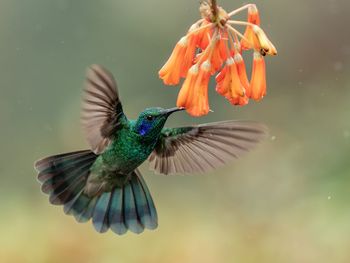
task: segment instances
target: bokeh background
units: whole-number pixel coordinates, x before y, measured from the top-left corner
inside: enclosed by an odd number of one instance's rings
[[[92,63],[102,63],[116,75],[125,111],[130,118],[135,118],[142,109],[149,106],[173,107],[179,87],[165,87],[158,78],[157,72],[169,55],[175,43],[198,17],[198,1],[178,0],[119,1],[113,0],[31,0],[0,0],[0,212],[0,262],[5,263],[146,262],[270,262],[350,262],[350,66],[350,34],[348,29],[350,4],[349,0],[300,0],[288,1],[256,0],[262,19],[262,25],[278,49],[278,57],[267,57],[268,95],[259,103],[251,103],[243,108],[233,108],[221,97],[214,92],[214,82],[210,87],[210,104],[214,112],[205,117],[194,119],[183,113],[174,114],[167,124],[173,126],[229,119],[246,119],[264,122],[271,128],[269,138],[254,151],[224,168],[205,175],[169,177],[153,175],[145,163],[141,168],[157,206],[159,215],[159,228],[155,231],[147,231],[140,235],[130,234],[120,237],[110,232],[103,234],[96,233],[90,223],[79,224],[71,217],[64,215],[62,208],[49,205],[47,197],[40,193],[32,163],[41,156],[87,148],[79,124],[80,98],[85,70]],[[244,1],[220,0],[220,4],[228,11],[241,6]]]

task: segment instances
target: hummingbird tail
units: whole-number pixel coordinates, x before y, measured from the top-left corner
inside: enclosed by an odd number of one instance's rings
[[[39,172],[38,177],[39,182],[42,183],[41,190],[42,188],[43,193],[48,194],[50,203],[56,205],[60,205],[65,204],[74,199],[84,188],[89,173],[89,169],[97,157],[94,153],[89,150],[82,150],[84,151],[79,151],[61,154],[48,157],[38,160],[35,164],[35,169]]]
[[[93,216],[93,223],[97,232],[101,222],[100,218],[104,218],[104,228],[108,229],[109,226],[112,231],[119,235],[124,234],[128,230],[138,234],[143,232],[144,228],[151,229],[157,228],[158,222],[156,209],[152,198],[148,188],[144,180],[138,170],[135,170],[132,174],[130,180],[126,182],[123,187],[115,187],[111,193],[105,193],[101,196],[109,194],[109,198],[106,198],[104,202],[96,205],[95,212]]]
[[[96,231],[101,233],[106,232],[109,228],[115,233],[119,235],[125,234],[129,230],[137,234],[142,233],[145,228],[150,229],[155,229],[157,226],[157,213],[151,196],[147,186],[140,173],[136,171],[132,173],[131,178],[122,187],[116,186],[110,192],[106,192],[94,197],[89,197],[81,191],[77,196],[64,206],[65,213],[69,214],[73,214],[78,222],[85,222],[92,218],[93,225]]]
[[[104,192],[99,195],[91,197],[83,193],[89,173],[89,169],[97,157],[92,151],[86,150],[51,156],[40,160],[35,163],[35,168],[39,171],[38,179],[42,184],[41,188],[44,193],[49,195],[49,200],[51,204],[58,205],[64,205],[64,212],[74,216],[78,222],[87,222],[91,218],[96,231],[101,233],[106,232],[109,228],[114,232],[120,235],[125,233],[128,229],[135,233],[139,233],[143,232],[144,228],[153,229],[157,228],[157,213],[150,192],[138,169],[132,173],[130,178],[122,187],[116,186],[109,192]]]

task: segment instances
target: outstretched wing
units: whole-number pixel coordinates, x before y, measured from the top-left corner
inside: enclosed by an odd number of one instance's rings
[[[267,135],[267,128],[261,124],[252,122],[236,121],[224,121],[219,122],[187,127],[177,128],[164,128],[155,149],[149,157],[150,169],[161,174],[180,174],[201,173],[213,170],[218,167],[225,164],[229,161],[240,156],[251,149]]]
[[[82,121],[82,126],[86,136],[87,140],[90,145],[92,151],[96,154],[103,152],[107,145],[110,143],[112,135],[120,128],[125,117],[123,113],[122,106],[120,101],[116,83],[111,73],[99,65],[92,65],[87,69],[86,81],[83,98],[81,119]]]

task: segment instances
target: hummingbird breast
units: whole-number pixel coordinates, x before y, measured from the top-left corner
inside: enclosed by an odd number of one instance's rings
[[[129,130],[125,129],[126,130],[119,131],[118,135],[106,149],[101,155],[103,165],[104,169],[122,174],[128,174],[133,171],[146,160],[153,150],[157,141],[157,138],[151,141],[147,141],[143,140],[139,135],[134,133]]]

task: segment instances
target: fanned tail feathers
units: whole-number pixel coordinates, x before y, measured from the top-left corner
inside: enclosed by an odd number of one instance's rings
[[[38,179],[42,186],[42,191],[49,196],[50,203],[57,205],[64,205],[64,212],[74,216],[78,222],[88,222],[92,217],[92,223],[97,232],[103,233],[110,229],[117,234],[121,235],[125,233],[129,230],[135,233],[141,233],[145,228],[154,230],[157,226],[157,213],[151,196],[146,184],[138,170],[136,170],[132,173],[129,181],[127,181],[123,187],[116,186],[112,191],[103,193],[97,196],[89,197],[84,193],[84,189],[89,173],[89,169],[97,157],[93,152],[86,150],[52,156],[40,160],[35,163],[35,168],[39,171]]]

